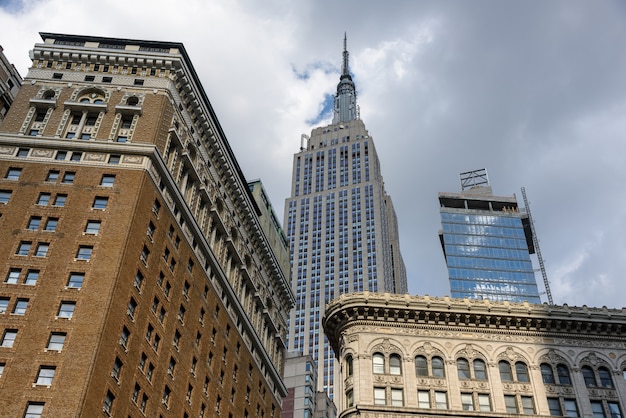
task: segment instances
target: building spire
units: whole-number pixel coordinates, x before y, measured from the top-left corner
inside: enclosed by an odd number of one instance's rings
[[[349,54],[347,50],[347,35],[344,31],[344,40],[343,55],[343,59],[342,76],[349,76]]]
[[[347,34],[344,33],[343,57],[342,72],[340,77],[340,81],[337,86],[337,92],[334,103],[334,111],[333,124],[335,124],[349,121],[357,118],[356,91],[355,85],[349,71],[349,54],[347,48]]]

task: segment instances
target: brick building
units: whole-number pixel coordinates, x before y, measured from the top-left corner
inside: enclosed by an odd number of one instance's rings
[[[15,417],[142,417],[216,417],[278,417],[286,390],[282,381],[287,315],[294,301],[286,275],[261,225],[261,214],[182,44],[42,33],[43,42],[34,46],[32,66],[0,130],[0,258],[5,261],[0,267],[0,416]]]

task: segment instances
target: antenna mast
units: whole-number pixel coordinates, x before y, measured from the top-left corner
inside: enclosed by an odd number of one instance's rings
[[[539,241],[535,230],[534,223],[532,219],[531,212],[524,187],[521,187],[521,192],[523,197],[525,208],[526,213],[528,217],[529,222],[532,234],[533,242],[541,271],[545,289],[549,305],[554,305],[550,289],[549,281],[547,275],[544,264],[539,245]]]

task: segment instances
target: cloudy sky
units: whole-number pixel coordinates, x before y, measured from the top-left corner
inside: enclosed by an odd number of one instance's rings
[[[330,115],[323,112],[325,100],[334,93],[339,76],[343,35],[347,32],[351,68],[357,87],[361,117],[376,143],[387,188],[398,213],[403,255],[407,266],[411,294],[449,295],[447,273],[437,236],[440,225],[437,196],[438,191],[460,191],[459,172],[487,168],[494,193],[507,196],[516,193],[521,203],[520,187],[525,186],[556,304],[626,307],[626,50],[626,2],[615,0],[484,1],[264,0],[107,1],[63,0],[0,0],[0,46],[24,76],[29,66],[28,52],[39,39],[39,31],[183,42],[248,180],[261,177],[281,220],[285,198],[289,195],[292,155],[298,151],[301,133],[310,134],[312,127],[330,123]]]

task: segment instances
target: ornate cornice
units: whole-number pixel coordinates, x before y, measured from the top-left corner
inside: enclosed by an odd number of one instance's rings
[[[445,330],[449,332],[469,332],[488,334],[516,334],[528,336],[561,338],[610,339],[622,339],[626,337],[626,308],[618,309],[578,307],[523,303],[497,302],[481,300],[458,299],[447,297],[440,298],[427,296],[395,295],[396,294],[363,292],[342,295],[327,305],[323,325],[334,351],[339,354],[339,343],[342,333],[346,327],[358,325]]]

